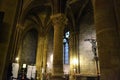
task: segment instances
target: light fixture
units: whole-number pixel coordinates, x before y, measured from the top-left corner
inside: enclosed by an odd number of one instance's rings
[[[23,68],[26,68],[26,64],[23,64]]]
[[[74,66],[78,64],[78,60],[75,58],[73,58],[73,64]]]
[[[53,62],[53,54],[51,54],[50,59],[51,62]]]
[[[73,71],[75,74],[77,70],[78,60],[77,58],[73,58],[72,62],[73,66]]]
[[[19,58],[17,57],[15,58],[16,62],[19,62]]]

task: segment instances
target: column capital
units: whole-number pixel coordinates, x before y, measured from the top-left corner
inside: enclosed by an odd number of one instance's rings
[[[26,28],[22,25],[18,23],[17,22],[16,29],[23,30]]]
[[[67,25],[68,20],[66,16],[64,14],[60,13],[53,15],[50,17],[52,21],[53,25],[60,25],[64,26]]]

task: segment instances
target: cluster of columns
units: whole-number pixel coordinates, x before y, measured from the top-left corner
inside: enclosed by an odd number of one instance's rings
[[[96,30],[96,34],[98,46],[98,50],[99,56],[100,64],[101,80],[119,80],[120,70],[120,64],[119,66],[120,58],[119,60],[120,54],[119,56],[120,51],[119,49],[120,41],[119,43],[120,37],[119,30],[119,26],[118,21],[119,23],[119,17],[118,12],[119,14],[118,6],[116,7],[115,1],[111,0],[97,0],[93,3],[94,11],[95,24]],[[64,25],[62,25],[63,27],[61,27],[60,21],[59,23],[55,24],[54,22],[54,49],[53,66],[53,74],[61,74],[63,69],[62,70],[63,63],[62,54],[62,39],[63,33]],[[55,16],[58,20],[57,21],[59,21],[59,20],[60,19]],[[59,59],[60,57],[62,59]],[[119,2],[118,0],[117,2]],[[59,55],[59,58],[58,57]]]
[[[61,13],[57,13],[59,14],[52,15],[51,18],[53,24],[54,30],[54,38],[53,42],[54,40],[53,51],[53,65],[52,78],[50,79],[55,80],[63,80],[63,74],[64,76],[63,67],[63,41],[64,29],[67,23],[67,19],[65,15]],[[45,74],[47,72],[45,71],[47,66],[47,60],[46,62],[47,58],[47,51],[48,47],[47,49],[48,41],[48,36],[44,37],[46,36],[39,36],[38,41],[38,46],[36,60],[37,73],[37,77],[40,78],[37,80],[42,79],[44,73]]]
[[[48,47],[47,49],[48,44],[48,40],[47,36],[42,37],[44,36],[38,36],[38,45],[36,58],[36,62],[37,76],[37,80],[42,80],[42,74],[45,73],[46,73],[47,63],[47,53]]]
[[[77,74],[80,74],[80,60],[79,47],[79,33],[72,30],[70,33],[70,37],[69,42],[70,52],[69,50],[70,54],[70,73],[69,78],[70,80],[74,80],[75,77],[73,77]]]
[[[120,19],[119,12],[120,14],[119,5],[120,1],[118,0],[95,0],[97,1],[93,2],[95,22],[96,32],[98,47],[99,58],[100,62],[101,80],[119,80],[120,70],[120,63],[119,65],[120,59],[120,49],[119,51],[120,44],[119,39],[120,41],[120,24],[119,26]],[[15,23],[15,19],[18,2],[19,1],[14,1],[4,0],[6,1],[1,0],[3,1],[2,4],[7,4],[5,3],[10,2],[11,5],[2,5],[0,6],[0,10],[4,11],[5,12],[5,16],[4,20],[6,24],[4,25],[2,27],[2,30],[0,30],[0,33],[7,34],[6,36],[1,35],[0,46],[0,80],[5,80],[3,77],[3,75],[5,68],[6,59],[8,54],[7,55],[8,47],[10,42],[10,38],[12,30],[13,27]],[[54,14],[51,18],[53,22],[54,30],[54,46],[53,65],[53,76],[56,76],[52,79],[55,80],[63,80],[62,76],[63,74],[63,35],[64,30],[65,26],[67,20],[64,14],[60,13],[56,14]],[[6,10],[9,8],[11,10]],[[38,57],[40,55],[39,53]],[[10,6],[13,5],[12,7]],[[4,29],[3,27],[4,26]]]

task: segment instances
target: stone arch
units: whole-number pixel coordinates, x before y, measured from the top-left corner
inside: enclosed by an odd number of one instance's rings
[[[21,43],[18,55],[20,59],[20,64],[19,62],[20,65],[20,69],[22,66],[22,64],[33,65],[35,65],[36,61],[37,48],[38,38],[38,33],[36,29],[33,28],[29,29],[26,33],[25,35],[24,33],[24,36],[21,42]]]

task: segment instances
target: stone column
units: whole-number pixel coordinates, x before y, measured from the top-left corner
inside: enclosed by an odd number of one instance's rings
[[[16,57],[18,57],[18,50],[19,50],[20,44],[21,43],[21,33],[23,29],[22,26],[19,25],[17,25],[16,29],[15,29],[15,33],[13,33],[13,37],[12,37],[13,41],[11,40],[11,45],[12,47],[9,50],[11,50],[9,51],[11,53],[13,54],[10,56],[11,60],[14,62]],[[14,42],[12,43],[12,42]],[[11,51],[11,52],[10,51]]]
[[[71,31],[70,34],[70,40],[69,38],[70,46],[70,80],[73,80],[75,78],[73,76],[80,73],[80,64],[79,60],[80,62],[79,49],[79,34],[77,32],[73,31]]]
[[[37,53],[36,57],[36,61],[37,75],[37,80],[39,80],[43,79],[43,72],[45,74],[46,73],[47,61],[47,48],[48,50],[47,46],[48,42],[47,36],[43,37],[45,36],[39,36],[38,41]]]
[[[58,14],[51,16],[51,18],[53,23],[54,29],[54,46],[53,61],[53,73],[54,79],[52,80],[64,80],[62,79],[63,73],[63,39],[64,29],[67,22],[67,19],[65,15],[63,14]]]
[[[76,64],[76,73],[79,74],[80,72],[80,61],[79,48],[79,33],[76,31],[74,35],[75,35],[75,49],[76,61],[77,59]]]
[[[72,80],[74,79],[73,74],[74,76],[74,67],[73,60],[75,57],[75,42],[74,44],[75,41],[74,36],[74,32],[71,31],[70,34],[69,44],[70,48],[70,74],[69,79]]]
[[[38,40],[37,53],[36,58],[36,62],[37,76],[37,80],[40,80],[42,78],[42,74],[43,62],[43,57],[44,43],[44,38],[40,36],[39,35]]]
[[[46,74],[47,62],[47,56],[48,44],[48,38],[49,37],[45,36],[44,43],[44,49],[43,54],[44,52],[43,57],[43,65],[44,71]]]
[[[120,59],[120,50],[119,52],[120,45],[119,38],[118,34],[119,35],[116,23],[116,20],[114,12],[113,0],[96,0],[94,4],[94,12],[96,31],[96,35],[97,39],[98,49],[100,64],[101,78],[100,80],[119,80],[120,78],[120,63],[119,65]]]

